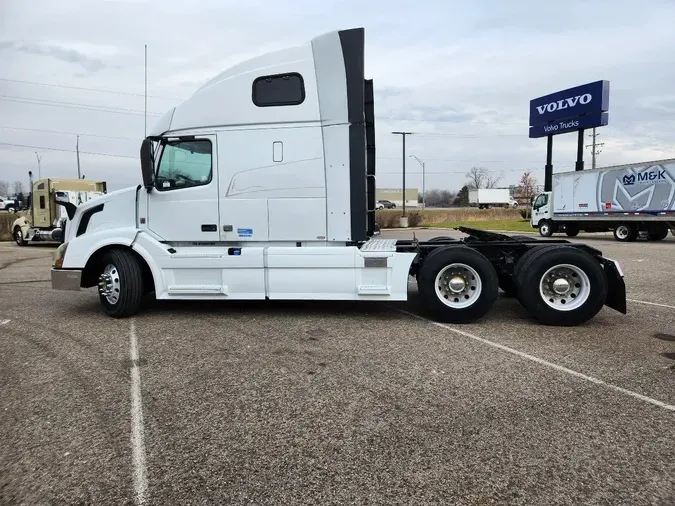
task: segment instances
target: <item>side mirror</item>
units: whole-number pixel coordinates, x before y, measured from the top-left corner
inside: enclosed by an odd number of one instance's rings
[[[142,143],[140,151],[141,167],[143,182],[144,187],[149,190],[151,189],[154,183],[154,158],[152,141],[148,139],[144,139]]]

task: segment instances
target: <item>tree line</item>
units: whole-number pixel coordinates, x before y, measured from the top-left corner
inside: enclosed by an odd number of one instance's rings
[[[491,173],[488,169],[481,167],[473,167],[465,174],[466,180],[464,186],[458,191],[434,189],[428,190],[424,196],[424,202],[427,207],[465,207],[469,205],[469,190],[473,189],[492,188],[498,188],[503,178],[503,173],[497,174]],[[530,171],[525,171],[522,175],[515,192],[520,198],[530,201],[537,191],[537,180]],[[423,194],[420,194],[418,201],[422,203]]]
[[[10,182],[0,180],[0,196],[7,197],[12,196],[18,196],[21,201],[24,193],[24,186],[22,181],[14,181],[10,186]]]

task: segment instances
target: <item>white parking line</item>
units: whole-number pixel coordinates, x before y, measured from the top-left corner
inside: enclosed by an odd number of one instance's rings
[[[656,303],[638,300],[632,299],[626,299],[627,301],[641,304],[650,305],[666,308],[673,309],[675,309],[675,306],[671,305]]]
[[[526,359],[553,369],[607,388],[646,402],[667,410],[675,412],[675,405],[671,405],[663,402],[623,388],[584,374],[553,363],[514,349],[480,337],[438,322],[433,321],[419,315],[400,309],[398,311],[425,321],[455,333],[520,357]]]
[[[131,440],[133,459],[133,477],[135,497],[135,501],[138,506],[142,505],[146,503],[147,483],[145,453],[141,388],[140,371],[138,363],[138,346],[134,320],[130,324],[130,347],[131,369]]]

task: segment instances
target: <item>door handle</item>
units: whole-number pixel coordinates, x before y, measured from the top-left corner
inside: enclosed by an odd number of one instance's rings
[[[216,232],[217,230],[217,225],[213,224],[202,224],[201,227],[201,231],[204,232]]]

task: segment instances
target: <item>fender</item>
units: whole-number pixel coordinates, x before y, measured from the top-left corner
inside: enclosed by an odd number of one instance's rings
[[[89,259],[95,252],[104,247],[112,245],[118,245],[130,247],[135,240],[139,230],[134,227],[127,227],[110,230],[100,230],[85,234],[72,240],[67,243],[67,248],[62,267],[65,269],[84,269]]]

